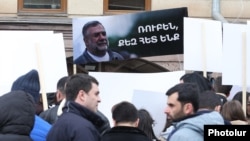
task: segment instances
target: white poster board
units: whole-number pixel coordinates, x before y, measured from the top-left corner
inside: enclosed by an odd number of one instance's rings
[[[111,126],[113,126],[111,111],[112,106],[122,101],[126,101],[135,102],[134,104],[138,106],[142,105],[146,106],[150,106],[155,109],[160,109],[165,108],[167,100],[165,97],[163,100],[162,96],[165,95],[166,91],[171,87],[178,83],[181,76],[186,73],[183,71],[177,71],[175,72],[151,73],[120,73],[98,72],[89,72],[89,74],[95,77],[99,82],[99,88],[100,92],[101,102],[98,107],[100,111],[106,115],[110,122]],[[155,99],[157,100],[161,99],[161,101],[156,101],[152,100],[152,95],[148,93],[143,96],[143,101],[138,101],[132,98],[138,97],[138,91],[135,90],[148,91],[158,93],[162,93],[162,95],[155,95]],[[157,119],[156,123],[159,123],[159,128],[155,131],[161,131],[166,121],[158,121]],[[163,111],[159,110],[162,112],[156,114],[152,113],[155,118],[158,119],[163,116]],[[165,102],[165,106],[159,105],[160,102]],[[151,100],[151,103],[145,103],[143,102]],[[156,133],[157,135],[160,133]]]
[[[230,94],[227,98],[228,100],[232,100],[236,93],[243,90],[243,88],[241,86],[233,85],[232,90],[231,88]],[[250,92],[250,87],[247,87],[246,91]]]
[[[221,72],[222,70],[221,65],[222,67],[222,26],[220,21],[201,19],[184,17],[184,70],[206,71],[215,72]]]
[[[249,58],[250,52],[250,47],[249,45],[250,41],[250,37],[249,35],[250,31],[249,27],[245,24],[238,24],[224,23],[223,26],[223,62],[222,77],[223,75],[222,84],[236,85],[241,86],[242,86],[243,71],[242,66],[246,65],[246,73],[250,71],[250,56]],[[249,73],[243,78],[247,80],[246,86],[250,86],[250,77]],[[246,40],[243,40],[243,33],[246,33]],[[242,50],[245,43],[246,51]],[[243,56],[245,56],[244,60],[243,61]],[[245,60],[247,64],[244,64]]]
[[[0,31],[0,67],[1,65],[0,74],[0,95],[4,94],[10,91],[13,82],[20,76],[26,73],[32,69],[35,69],[39,71],[39,77],[41,73],[44,81],[44,88],[46,92],[56,92],[56,84],[59,79],[63,76],[68,75],[67,68],[63,36],[61,33],[54,34],[52,31]]]

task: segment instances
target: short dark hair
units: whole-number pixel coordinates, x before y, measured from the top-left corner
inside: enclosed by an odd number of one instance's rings
[[[208,90],[213,90],[211,82],[205,77],[201,74],[198,72],[193,72],[191,73],[187,73],[180,77],[180,80],[183,80],[184,83],[188,82],[191,83],[196,83],[200,92],[202,92]]]
[[[231,90],[233,86],[231,85],[223,85],[222,82],[222,76],[219,76],[215,78],[214,83],[214,88],[215,92],[220,93],[222,93],[226,95],[227,96],[229,96]]]
[[[114,121],[115,119],[116,123],[123,122],[134,122],[139,118],[138,115],[138,111],[136,107],[131,103],[126,101],[123,101],[119,103],[114,105],[112,109],[112,117]]]
[[[86,92],[87,93],[91,90],[92,86],[92,83],[94,83],[98,85],[99,85],[99,83],[95,77],[94,79],[94,77],[87,74],[81,73],[77,73],[79,74],[75,74],[69,77],[67,80],[65,88],[66,95],[66,99],[69,100],[74,101],[76,98],[80,90],[82,90]]]
[[[84,38],[87,34],[87,30],[91,27],[94,27],[98,25],[103,25],[98,21],[90,21],[88,22],[84,25],[82,29],[82,34]]]
[[[65,94],[65,86],[68,76],[63,76],[65,77],[60,78],[57,83],[57,89],[61,91],[64,96]]]
[[[176,99],[182,103],[182,105],[183,105],[187,103],[191,103],[193,105],[194,111],[195,113],[198,110],[199,106],[199,90],[197,84],[193,83],[188,83],[189,82],[185,83],[181,83],[177,84],[169,89],[166,93],[167,96],[169,96],[175,93],[176,91],[178,94],[178,98]]]
[[[199,99],[199,108],[205,108],[210,110],[214,110],[216,106],[220,106],[218,105],[222,106],[222,101],[221,101],[219,96],[213,91],[205,91],[201,93],[200,92]]]

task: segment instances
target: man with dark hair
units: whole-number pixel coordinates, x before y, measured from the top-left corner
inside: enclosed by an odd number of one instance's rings
[[[217,114],[221,112],[223,104],[221,101],[221,97],[215,93],[216,92],[209,90],[211,91],[206,91],[202,92],[199,96],[199,110],[197,110],[201,113],[202,112],[211,112],[211,116],[213,113],[213,117],[217,117],[218,120],[219,118],[219,121],[222,117],[223,118],[221,114]],[[228,121],[224,119],[224,124],[227,125],[231,125],[230,121]]]
[[[219,95],[218,95],[213,91],[209,90],[211,91],[208,90],[206,91],[205,91],[201,93],[200,92],[199,99],[199,110],[214,110],[218,112],[220,112],[222,105]]]
[[[54,124],[56,121],[58,117],[57,114],[58,108],[60,103],[65,97],[65,92],[64,87],[67,80],[68,76],[63,76],[65,77],[60,78],[57,83],[57,88],[55,97],[55,101],[56,105],[55,106],[40,113],[39,116],[51,124]]]
[[[116,60],[124,60],[123,56],[116,52],[112,51],[108,49],[109,43],[104,26],[98,21],[90,21],[83,26],[82,30],[83,40],[85,44],[86,48],[82,55],[81,55],[77,58],[74,61],[75,64],[84,64],[89,63],[102,62]]]
[[[214,89],[216,93],[217,94],[218,94],[221,100],[222,104],[222,105],[227,102],[227,99],[230,94],[230,92],[233,86],[231,85],[223,85],[222,82],[222,76],[219,76],[215,78],[213,85]]]
[[[198,111],[199,109],[199,97],[200,93],[197,84],[193,83],[189,83],[188,82],[184,83],[181,83],[174,86],[167,91],[166,94],[168,96],[167,101],[167,106],[165,110],[165,112],[173,122],[173,126],[174,128],[169,135],[167,140],[170,141],[178,141],[182,140],[189,141],[203,141],[204,139],[203,135],[204,133],[204,125],[208,125],[211,124],[215,125],[217,124],[224,125],[224,121],[223,119],[218,112],[207,110]]]
[[[66,99],[66,103],[62,114],[54,124],[49,132],[47,137],[47,141],[78,141],[82,140],[87,141],[101,141],[101,136],[97,128],[103,126],[104,122],[101,117],[97,115],[98,104],[101,100],[99,94],[100,94],[99,87],[98,88],[99,82],[95,78],[87,74],[80,73],[70,76],[67,80],[65,87]]]
[[[126,101],[123,101],[117,104],[112,107],[112,116],[114,123],[114,127],[112,128],[108,131],[102,136],[102,141],[151,141],[151,140],[143,131],[138,128],[139,120],[138,111],[135,106],[131,103]]]
[[[197,84],[199,91],[200,92],[202,92],[208,90],[212,90],[212,86],[210,81],[208,79],[198,72],[194,72],[190,73],[187,73],[180,77],[180,82],[183,83],[190,82],[188,83],[193,83]]]

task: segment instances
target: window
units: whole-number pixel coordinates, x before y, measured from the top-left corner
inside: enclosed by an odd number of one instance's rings
[[[125,13],[131,12],[144,11],[150,11],[151,9],[151,0],[104,0],[104,14],[108,14]]]
[[[18,0],[18,8],[19,12],[31,13],[66,13],[66,10],[67,0]]]

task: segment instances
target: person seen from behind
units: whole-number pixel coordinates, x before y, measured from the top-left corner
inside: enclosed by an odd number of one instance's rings
[[[222,104],[220,96],[215,93],[214,91],[208,90],[203,92],[199,94],[199,108],[197,114],[202,114],[209,115],[209,119],[207,115],[204,119],[207,119],[207,121],[213,121],[212,123],[208,122],[204,124],[223,124],[223,121],[225,125],[231,125],[230,121],[227,120],[222,117],[221,114],[220,114],[223,103]]]
[[[214,81],[213,86],[215,92],[217,92],[215,93],[219,95],[221,99],[222,105],[227,102],[227,98],[229,97],[230,93],[231,90],[233,86],[231,85],[223,85],[222,82],[222,76],[217,76]]]
[[[1,105],[0,112],[0,140],[3,141],[32,141],[32,139],[30,136],[31,131],[34,125],[35,117],[35,103],[33,98],[29,93],[19,90],[21,91],[12,91],[5,94],[0,97],[0,107]]]
[[[208,79],[198,72],[193,72],[191,73],[187,73],[180,77],[180,83],[186,83],[186,82],[190,83],[194,83],[198,86],[199,92],[202,92],[208,90],[213,90],[212,84],[211,83]]]
[[[246,94],[246,115],[249,125],[250,123],[250,92],[247,91]],[[243,91],[242,93],[242,91],[238,91],[234,96],[232,99],[233,100],[237,100],[242,104]]]
[[[241,103],[237,100],[231,100],[233,101],[228,101],[225,103],[221,112],[221,114],[224,118],[226,120],[231,121],[229,122],[233,125],[248,125],[248,122],[242,107]]]
[[[40,99],[40,83],[39,78],[38,71],[34,69],[33,69],[18,77],[13,83],[11,89],[11,91],[21,90],[26,92],[30,94],[33,98],[35,102],[34,108],[35,107],[36,109],[35,122],[32,130],[30,134],[31,137],[33,141],[46,141],[46,137],[51,127],[51,124],[50,124],[46,121],[40,117],[38,115],[40,110],[38,109],[37,108],[37,104],[39,103]]]
[[[139,120],[138,111],[135,106],[131,103],[126,101],[123,101],[116,104],[112,107],[112,116],[114,124],[114,126],[102,136],[102,141],[152,141],[142,130],[138,128]]]
[[[139,109],[138,111],[139,121],[138,128],[142,130],[152,141],[158,141],[160,140],[156,137],[153,127],[155,123],[153,122],[155,122],[153,118],[149,112],[148,110],[144,109]]]

